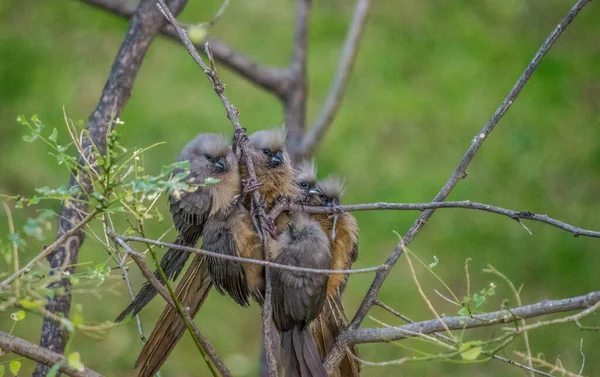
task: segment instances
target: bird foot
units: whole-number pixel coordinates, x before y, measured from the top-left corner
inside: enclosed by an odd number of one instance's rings
[[[262,186],[262,182],[258,182],[251,178],[247,178],[249,179],[242,180],[243,186],[243,193],[249,193],[255,191],[261,187]]]

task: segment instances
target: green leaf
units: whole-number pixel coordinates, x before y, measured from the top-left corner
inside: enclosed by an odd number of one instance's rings
[[[11,314],[11,319],[16,322],[19,321],[23,320],[25,317],[26,316],[25,311],[22,310]]]
[[[52,133],[49,137],[49,140],[55,143],[56,143],[57,139],[57,130],[58,129],[54,128]]]
[[[437,266],[437,265],[439,261],[439,259],[435,255],[433,256],[434,260],[430,265],[429,263],[429,268],[432,269]]]
[[[26,309],[30,309],[39,307],[43,304],[39,301],[35,301],[23,299],[22,298],[19,302],[19,305],[24,308]]]
[[[67,357],[68,366],[73,369],[77,371],[82,372],[84,369],[84,365],[81,361],[80,353],[76,352],[71,352]]]
[[[481,341],[473,341],[471,342],[467,342],[462,344],[459,348],[460,355],[463,360],[472,361],[476,360],[481,353],[482,349],[481,348]]]
[[[4,365],[0,364],[0,377],[4,377],[5,373],[5,369]]]
[[[458,312],[459,315],[464,316],[469,316],[470,314],[469,310],[467,306],[463,306]]]
[[[204,184],[215,184],[220,182],[220,180],[218,179],[212,178],[208,177],[210,178],[206,178]]]
[[[51,369],[50,369],[46,375],[46,377],[55,377],[57,376],[61,365],[59,364],[61,363],[56,363],[58,364],[54,364]]]
[[[9,365],[9,368],[11,372],[14,376],[18,376],[21,366],[21,362],[17,360],[12,360]]]

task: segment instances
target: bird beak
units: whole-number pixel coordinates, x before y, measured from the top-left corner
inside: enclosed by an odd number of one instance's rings
[[[294,223],[293,225],[293,221],[292,223],[291,221],[287,223],[289,231],[293,232],[295,228]]]
[[[308,193],[311,195],[320,195],[321,193],[321,191],[319,189],[315,188],[311,189],[310,189]]]
[[[219,170],[223,171],[227,169],[227,163],[224,157],[220,157],[218,161],[215,164],[215,168],[216,166]]]
[[[282,165],[284,161],[283,155],[281,151],[278,152],[272,156],[270,161],[272,166],[275,167]]]

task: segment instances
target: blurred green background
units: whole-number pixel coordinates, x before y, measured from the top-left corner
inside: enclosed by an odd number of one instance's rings
[[[320,174],[337,173],[347,178],[346,203],[430,201],[451,174],[473,138],[496,109],[547,35],[574,2],[553,0],[405,1],[375,0],[342,109],[317,153]],[[544,213],[578,226],[600,229],[600,10],[595,1],[588,6],[549,53],[521,95],[474,160],[467,177],[449,197],[453,200],[468,199],[525,211]],[[37,114],[48,127],[57,127],[66,142],[62,105],[73,120],[86,119],[95,106],[128,23],[77,1],[0,0],[0,193],[30,195],[35,187],[65,185],[69,177],[41,145],[22,142],[25,130],[14,121],[19,114]],[[466,293],[465,258],[471,258],[471,290],[478,291],[495,281],[498,293],[484,305],[483,311],[497,310],[505,298],[511,306],[517,306],[505,282],[481,271],[489,262],[522,288],[523,303],[581,295],[600,288],[598,240],[581,238],[541,223],[526,223],[534,235],[529,235],[518,223],[497,215],[455,209],[438,211],[410,248],[428,263],[439,257],[435,270],[461,298]],[[179,45],[158,37],[147,55],[122,118],[127,123],[119,129],[124,146],[145,146],[162,141],[168,142],[145,155],[146,168],[154,172],[174,160],[181,147],[199,132],[232,132],[223,109],[203,74]],[[290,57],[295,4],[291,1],[234,0],[211,34],[265,64],[285,66]],[[229,300],[213,293],[195,320],[237,375],[256,376],[260,337],[260,318],[257,306],[244,311]],[[314,119],[327,94],[353,8],[352,1],[315,1],[311,16],[309,58],[309,119]],[[102,340],[77,335],[69,349],[81,352],[83,363],[107,376],[130,376],[141,344],[134,321],[108,331]],[[566,368],[577,373],[581,365],[580,338],[586,355],[584,375],[600,375],[600,334],[580,331],[574,323],[545,328],[530,334],[532,350],[553,363],[558,357]],[[360,267],[380,264],[398,241],[392,231],[405,232],[419,214],[412,212],[362,212],[355,214],[361,226]],[[241,113],[241,123],[251,131],[282,124],[282,108],[275,98],[223,68],[220,72],[227,85],[227,94]],[[431,361],[379,368],[365,367],[363,376],[409,376],[522,375],[523,371],[497,361],[469,364]],[[112,278],[91,294],[89,290],[76,293],[73,304],[81,304],[86,322],[113,320],[130,299],[117,269]],[[382,289],[380,299],[416,320],[432,318],[411,277],[403,256]],[[164,376],[197,376],[209,373],[187,334],[162,370]],[[360,346],[361,357],[371,361],[384,361],[418,354],[391,344]],[[442,286],[421,266],[416,269],[422,285],[439,312],[454,316],[458,308],[437,297],[433,290]],[[220,6],[220,1],[191,1],[179,20],[192,23],[209,19]],[[370,283],[373,275],[354,275],[344,298],[351,317]],[[32,315],[17,324],[13,333],[37,343],[42,320]],[[101,245],[89,237],[80,255],[81,262],[102,263],[108,259]],[[147,334],[164,305],[158,299],[141,315]],[[18,227],[36,214],[36,208],[12,211]],[[465,339],[488,339],[500,331],[488,330],[467,331]],[[20,260],[25,261],[37,253],[43,243],[30,241]],[[370,314],[393,325],[401,323],[376,307]],[[435,353],[443,351],[413,340],[400,344]],[[521,338],[500,353],[514,359],[513,351],[525,349]],[[0,329],[7,332],[12,325],[9,312],[0,312]],[[171,225],[167,220],[149,229],[155,238]],[[1,239],[9,235],[5,213],[0,216]],[[136,270],[132,278],[136,288],[143,282]],[[591,316],[582,322],[598,326],[598,317]],[[54,223],[45,242],[49,243],[56,231]],[[0,272],[12,268],[0,260]],[[380,326],[368,318],[364,326]],[[56,202],[48,208],[59,211]]]

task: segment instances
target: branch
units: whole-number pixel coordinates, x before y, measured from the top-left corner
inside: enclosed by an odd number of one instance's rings
[[[318,269],[299,267],[287,265],[261,260],[222,254],[214,252],[187,246],[174,244],[135,236],[120,236],[118,237],[124,241],[131,241],[145,243],[171,249],[186,251],[209,256],[216,258],[246,263],[255,264],[278,269],[329,275],[334,274],[355,274],[373,272],[377,271],[385,267],[383,265],[372,267],[358,269],[342,270]]]
[[[234,135],[236,146],[244,158],[248,171],[248,178],[247,187],[255,186],[252,190],[253,206],[257,208],[256,219],[259,226],[258,232],[262,240],[265,261],[269,261],[269,247],[264,229],[268,229],[266,214],[260,203],[264,202],[259,193],[254,165],[249,153],[248,138],[239,121],[239,112],[231,103],[224,93],[225,88],[218,75],[212,51],[210,45],[206,43],[206,53],[209,59],[210,67],[205,64],[187,35],[186,31],[181,28],[163,0],[158,0],[160,9],[164,12],[164,15],[175,29],[179,37],[194,60],[202,69],[211,83],[215,92],[221,101],[235,130]],[[265,266],[265,295],[262,312],[263,320],[262,328],[270,377],[278,377],[277,365],[273,348],[273,341],[271,333],[272,311],[272,291],[269,266]]]
[[[300,157],[297,151],[301,145],[305,130],[306,122],[306,103],[308,88],[307,70],[306,67],[308,38],[309,16],[312,0],[297,0],[297,6],[295,30],[292,58],[289,70],[291,78],[291,87],[286,95],[284,99],[285,113],[285,126],[288,132],[286,142],[288,152],[293,161],[298,161]]]
[[[284,69],[262,65],[222,42],[209,38],[209,41],[216,59],[230,69],[251,82],[256,85],[274,93],[282,98],[287,92],[289,86],[288,77]],[[79,0],[85,3],[106,11],[123,18],[128,19],[132,17],[137,6],[137,2],[124,0]],[[181,42],[176,30],[170,25],[166,25],[160,31],[161,34],[176,42]],[[200,43],[196,43],[195,47],[201,50],[203,49],[204,42]]]
[[[352,22],[340,58],[337,72],[324,105],[317,119],[302,141],[299,154],[306,158],[312,156],[319,142],[322,140],[325,133],[331,125],[341,105],[346,89],[348,79],[352,70],[365,24],[368,17],[371,5],[371,0],[357,0],[354,10]]]
[[[325,364],[328,371],[336,367],[339,361],[344,356],[343,347],[350,345],[364,343],[388,342],[426,334],[432,334],[444,331],[447,327],[451,330],[461,330],[470,328],[485,327],[506,323],[511,323],[518,319],[525,319],[545,315],[581,309],[586,309],[584,313],[589,314],[589,310],[600,302],[600,290],[586,295],[558,300],[545,300],[535,304],[504,310],[489,313],[473,315],[472,317],[466,316],[447,317],[408,324],[402,326],[379,328],[366,328],[346,330],[337,338],[336,344],[342,347],[335,347],[326,359]]]
[[[95,146],[101,155],[106,154],[106,136],[112,119],[120,115],[131,94],[133,83],[152,40],[165,22],[151,0],[145,0],[140,3],[131,20],[129,29],[114,62],[99,101],[88,121],[89,138],[85,137],[83,149],[87,155]],[[84,241],[84,233],[81,229],[72,231],[75,226],[83,220],[82,214],[87,212],[87,204],[83,201],[72,201],[63,207],[60,218],[57,239],[61,239],[65,234],[72,232],[67,245],[61,245],[48,256],[51,272],[60,266],[67,266],[66,271],[73,273],[77,262],[79,250]],[[40,345],[62,354],[69,335],[59,322],[47,317],[44,320]],[[49,288],[64,288],[64,294],[57,294],[46,304],[46,310],[52,313],[68,316],[71,304],[70,279],[62,279]],[[92,192],[92,186],[88,176],[73,175],[69,183],[70,187],[80,186],[83,193]],[[39,364],[34,373],[34,377],[46,376],[48,370],[47,366]],[[170,0],[171,4],[178,13],[184,7],[186,0]],[[89,160],[89,156],[81,155],[79,162],[83,165]]]
[[[530,220],[545,223],[572,233],[575,237],[582,236],[596,238],[600,238],[600,231],[595,231],[577,227],[542,214],[518,211],[466,200],[466,201],[433,202],[429,203],[387,203],[383,202],[363,204],[345,205],[341,205],[336,208],[328,207],[317,207],[303,206],[299,204],[293,204],[287,208],[283,207],[277,207],[278,211],[289,209],[300,211],[307,213],[335,213],[341,211],[346,212],[380,210],[417,210],[422,211],[445,208],[458,208],[476,210],[488,212],[503,215],[519,222],[522,220]],[[278,214],[272,212],[268,214],[273,218]]]
[[[48,367],[51,367],[56,364],[61,364],[59,371],[69,376],[78,377],[103,377],[100,374],[87,368],[82,371],[77,371],[68,367],[67,359],[62,355],[39,346],[17,337],[5,333],[0,331],[0,349],[4,352],[9,352],[17,354],[39,363]]]
[[[146,264],[143,259],[137,256],[135,251],[119,236],[111,229],[107,227],[107,233],[114,242],[123,247],[126,252],[129,253],[134,261],[140,269],[143,275],[164,299],[170,305],[179,313],[195,341],[200,344],[221,375],[224,377],[232,377],[231,373],[221,359],[205,336],[200,331],[188,312],[182,309],[179,303],[175,301],[176,299],[158,279]]]
[[[553,30],[538,51],[523,73],[492,117],[480,132],[476,135],[455,171],[433,200],[433,202],[440,202],[445,200],[460,180],[466,177],[467,168],[481,146],[520,93],[532,75],[542,59],[551,47],[578,14],[591,0],[578,0],[576,4]],[[378,272],[364,299],[347,329],[340,334],[338,338],[343,338],[349,329],[357,329],[363,321],[374,302],[381,287],[387,276],[402,254],[402,246],[408,245],[433,214],[434,210],[432,209],[424,212],[420,215],[392,252],[385,263],[389,267]],[[336,341],[329,355],[342,355],[342,349]],[[332,358],[328,357],[330,364],[327,370],[331,371],[339,363],[340,357],[335,362],[334,366],[331,362]]]

